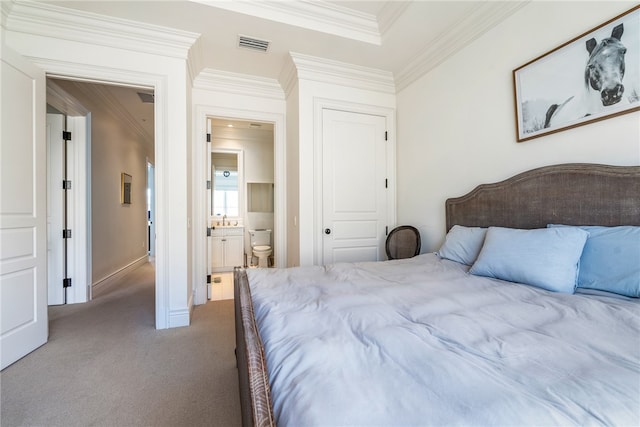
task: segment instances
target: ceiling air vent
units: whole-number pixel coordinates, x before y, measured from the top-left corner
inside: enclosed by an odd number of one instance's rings
[[[238,47],[243,48],[249,49],[262,52],[267,52],[269,45],[269,41],[262,40],[246,36],[240,35],[238,37]]]
[[[141,92],[137,92],[138,95],[143,103],[154,103],[154,94],[145,93]]]

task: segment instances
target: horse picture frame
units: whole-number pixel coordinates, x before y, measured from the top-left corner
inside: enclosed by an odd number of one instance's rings
[[[640,4],[614,18],[513,70],[517,141],[521,142],[624,114],[640,110]]]

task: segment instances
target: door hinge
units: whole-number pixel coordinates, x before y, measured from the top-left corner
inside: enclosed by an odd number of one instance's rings
[[[207,180],[206,185],[207,190],[210,190],[211,188],[211,180]]]
[[[72,187],[71,181],[69,180],[63,180],[63,183],[62,188],[65,190],[70,190]]]
[[[388,141],[388,131],[385,131],[385,141]]]
[[[72,140],[71,139],[71,132],[67,131],[62,131],[62,136],[63,140],[68,141]]]
[[[385,188],[388,188],[388,179],[385,179]]]
[[[206,136],[206,142],[209,142],[207,143],[211,142],[211,133],[207,133]]]
[[[63,239],[71,238],[72,236],[72,230],[70,229],[65,229],[62,231],[63,237]]]
[[[207,237],[211,237],[212,232],[212,228],[211,227],[207,227]]]
[[[211,274],[208,274],[206,278],[206,283],[209,284],[211,283],[211,278],[212,280]]]
[[[72,286],[72,279],[70,278],[66,278],[64,279],[63,280],[63,288],[67,288]]]

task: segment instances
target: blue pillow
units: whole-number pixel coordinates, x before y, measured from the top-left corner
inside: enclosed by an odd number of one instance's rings
[[[577,287],[607,291],[631,297],[640,297],[640,227],[634,226],[617,226],[613,227],[595,226],[579,226],[578,228],[588,231],[589,235],[581,257]],[[560,227],[552,224],[548,227]],[[573,227],[571,226],[559,226],[563,227]]]
[[[534,229],[528,230],[494,227],[490,227],[486,234],[485,241],[476,261],[470,269],[471,274],[490,277],[534,286],[553,291],[565,293],[574,293],[577,281],[579,260],[589,233],[579,228],[566,227]]]
[[[479,227],[467,227],[458,225],[454,225],[449,231],[446,236],[445,241],[437,253],[440,257],[468,265],[472,265],[475,261],[482,247],[487,229]]]

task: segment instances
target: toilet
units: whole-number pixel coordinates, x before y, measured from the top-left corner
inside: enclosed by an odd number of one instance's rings
[[[250,244],[253,256],[258,257],[258,267],[263,268],[267,268],[269,265],[268,261],[269,257],[272,253],[271,242],[271,229],[258,229],[256,230],[249,230],[250,238]]]

